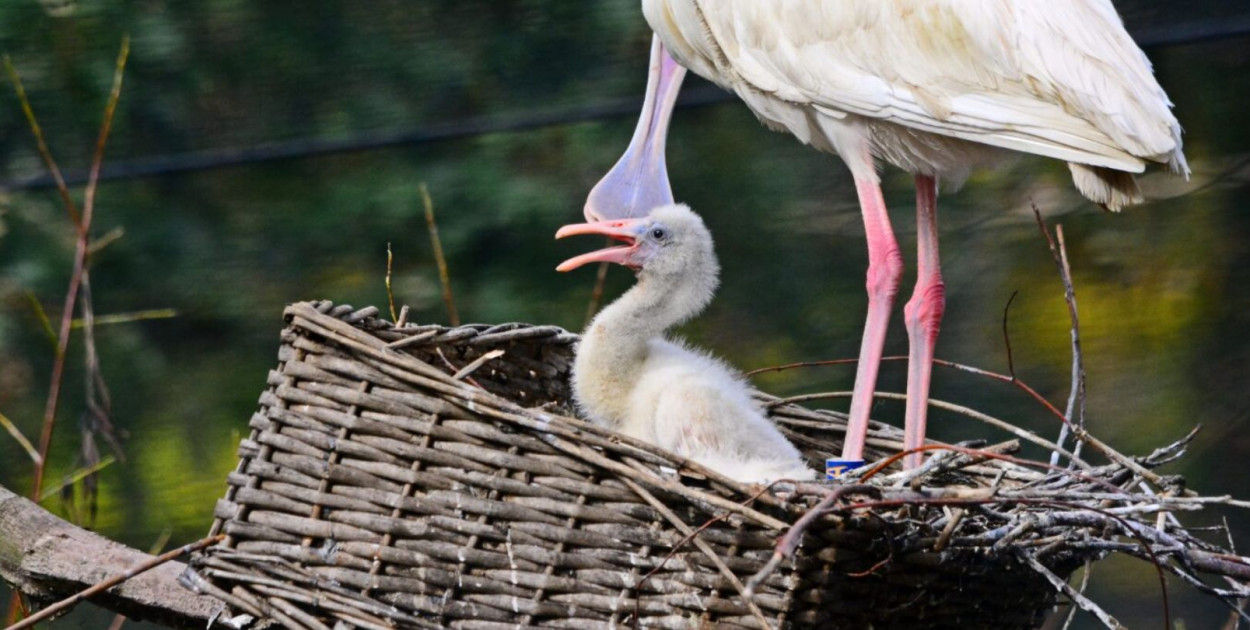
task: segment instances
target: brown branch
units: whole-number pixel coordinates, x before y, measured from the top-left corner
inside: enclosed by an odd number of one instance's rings
[[[0,578],[18,591],[37,601],[56,601],[98,583],[107,578],[152,561],[152,556],[80,528],[53,515],[28,500],[0,486],[0,539],[6,542],[0,546]],[[214,599],[186,591],[176,582],[186,566],[179,562],[168,562],[92,597],[91,602],[134,619],[144,619],[177,628],[205,628],[224,607]]]
[[[73,269],[63,308],[56,352],[45,409],[39,446],[40,462],[36,465],[31,497],[38,497],[41,493],[64,373],[66,357],[73,319],[73,315],[83,276],[88,264],[88,251],[90,244],[90,231],[104,150],[111,130],[112,121],[120,95],[125,66],[129,51],[129,38],[125,37],[122,43],[115,67],[114,82],[105,111],[85,193],[82,216],[76,223],[77,235]],[[30,117],[38,140],[42,142],[31,112]],[[73,204],[65,194],[66,203]],[[47,158],[51,164],[50,154]]]
[[[398,322],[398,317],[395,304],[392,286],[393,258],[391,243],[388,241],[386,250],[387,254],[386,265],[385,285],[390,313],[392,322]]]
[[[1013,381],[1016,379],[1012,347],[1008,328],[1010,308],[1019,291],[1013,291],[1003,309],[1002,322],[1002,332],[1006,350],[1008,369],[1010,376]]]

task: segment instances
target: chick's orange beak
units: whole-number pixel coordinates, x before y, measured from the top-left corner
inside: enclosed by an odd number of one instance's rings
[[[575,235],[593,234],[602,235],[625,243],[625,245],[597,250],[568,259],[557,266],[557,271],[566,272],[593,262],[610,262],[633,268],[638,268],[631,260],[631,256],[637,251],[637,238],[647,227],[644,219],[621,219],[568,225],[561,227],[554,237],[559,239]]]

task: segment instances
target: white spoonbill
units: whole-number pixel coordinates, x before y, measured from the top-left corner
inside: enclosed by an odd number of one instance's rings
[[[788,132],[819,150],[837,154],[848,165],[858,192],[868,244],[868,308],[843,455],[847,460],[860,460],[888,321],[904,265],[885,207],[875,163],[882,160],[914,174],[917,193],[918,279],[904,314],[910,345],[904,444],[910,449],[923,444],[933,351],[944,306],[944,286],[939,267],[936,216],[937,183],[958,186],[973,168],[995,165],[1016,151],[1067,161],[1078,191],[1111,211],[1143,199],[1132,175],[1157,162],[1188,176],[1177,120],[1147,58],[1129,37],[1110,0],[642,0],[643,13],[656,34],[644,111],[627,152],[590,193],[584,212],[589,221],[625,218],[672,199],[664,164],[664,140],[673,103],[685,71],[672,60],[738,95],[767,127]],[[919,453],[907,458],[908,467],[920,463]]]
[[[668,205],[653,209],[646,217],[562,226],[555,238],[580,234],[603,234],[626,244],[574,257],[557,267],[566,272],[591,262],[613,262],[637,270],[637,284],[594,318],[583,335],[575,358],[572,379],[577,405],[593,422],[687,457],[740,482],[756,482],[782,479],[811,480],[815,475],[798,452],[754,404],[745,382],[720,360],[663,337],[666,330],[698,314],[710,302],[718,283],[718,267],[711,236],[700,218],[685,205]]]

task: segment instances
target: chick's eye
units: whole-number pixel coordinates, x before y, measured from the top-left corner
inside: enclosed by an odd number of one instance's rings
[[[662,228],[657,227],[652,229],[651,236],[656,240],[661,241],[666,239],[668,235],[667,231]]]

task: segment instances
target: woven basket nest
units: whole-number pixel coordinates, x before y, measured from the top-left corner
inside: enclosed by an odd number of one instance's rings
[[[950,452],[931,458],[920,474],[886,471],[867,482],[873,486],[830,500],[831,483],[809,484],[761,493],[659,449],[578,420],[569,409],[568,373],[577,336],[553,326],[397,326],[377,318],[377,310],[313,302],[288,306],[277,368],[270,375],[212,529],[228,538],[195,558],[183,584],[223,600],[232,611],[296,628],[703,628],[1033,628],[1063,595],[1080,600],[1063,582],[1079,565],[1108,553],[1119,523],[1108,515],[1106,487],[1138,483],[1138,474],[1121,464],[1086,468],[1080,476],[1042,472],[993,458]],[[817,468],[841,446],[845,417],[760,396],[774,420]],[[768,566],[780,536],[823,498],[829,509],[808,523],[795,556]],[[874,423],[867,443],[870,462],[899,451],[900,431]],[[1087,498],[1104,512],[1057,507],[1036,497]],[[876,507],[847,508],[854,501],[876,502]],[[942,501],[972,500],[966,509]]]

